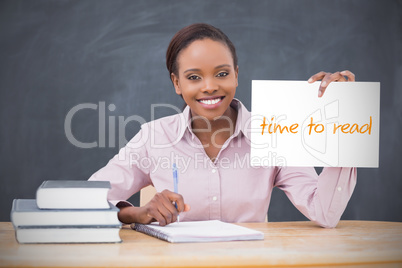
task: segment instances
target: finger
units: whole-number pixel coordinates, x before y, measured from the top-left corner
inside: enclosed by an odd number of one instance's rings
[[[147,216],[153,218],[149,221],[151,222],[155,221],[159,222],[159,225],[164,226],[166,225],[166,220],[161,213],[160,213],[158,208],[156,207],[149,207],[151,208],[147,209]]]
[[[327,86],[328,86],[330,82],[336,81],[338,82],[342,82],[346,81],[346,80],[345,76],[341,75],[341,73],[339,72],[335,72],[337,73],[333,73],[331,76],[331,79]]]
[[[167,209],[165,208],[163,204],[159,204],[158,207],[154,207],[149,211],[148,215],[155,219],[157,221],[158,221],[160,226],[164,226],[173,222],[176,221],[176,217]]]
[[[183,212],[186,212],[190,210],[191,209],[190,205],[186,204],[185,204]]]
[[[171,203],[174,202],[177,206],[177,210],[175,210],[179,213],[184,211],[185,207],[185,205],[184,200],[182,195],[172,192],[168,190],[164,190],[162,193]]]
[[[353,73],[348,70],[345,70],[339,73],[343,76],[345,76],[349,79],[346,80],[348,81],[354,82],[355,81],[355,77],[354,73]]]
[[[160,197],[161,201],[159,204],[158,208],[161,215],[165,218],[166,224],[167,224],[177,221],[178,211],[170,199],[162,192]]]
[[[169,224],[176,221],[177,219],[177,211],[175,211],[173,212],[166,207],[162,204],[158,209],[160,214],[164,219],[164,225],[160,224],[162,226]]]
[[[331,80],[331,75],[333,74],[329,73],[326,73],[324,77],[323,77],[319,87],[318,96],[318,97],[322,97],[328,85]]]
[[[172,222],[176,221],[178,213],[176,209],[172,203],[165,195],[165,194],[160,193],[156,193],[152,200],[146,205],[147,209],[147,216],[156,219],[159,223],[162,226],[166,225]]]
[[[327,73],[325,77],[322,80],[319,90],[318,97],[322,97],[327,88],[331,82],[338,81],[346,81],[345,77],[340,74],[340,72],[338,72],[331,74],[332,73]]]
[[[312,83],[319,80],[323,79],[327,73],[323,71],[320,72],[315,74],[308,79],[308,82],[311,83]]]

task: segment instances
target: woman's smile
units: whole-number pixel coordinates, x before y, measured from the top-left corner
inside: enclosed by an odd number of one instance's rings
[[[206,38],[192,42],[189,46],[182,50],[179,55],[177,60],[178,66],[178,75],[172,74],[172,80],[177,94],[181,95],[186,103],[190,108],[193,116],[199,116],[211,121],[215,120],[223,116],[228,116],[232,114],[230,110],[230,104],[234,97],[236,91],[238,70],[234,63],[232,55],[228,47],[221,42]]]
[[[218,107],[222,102],[222,100],[226,97],[222,96],[210,96],[212,97],[208,97],[197,99],[197,100],[204,108],[209,109],[213,109]]]

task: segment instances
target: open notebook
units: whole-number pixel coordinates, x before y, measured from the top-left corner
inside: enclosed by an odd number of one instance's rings
[[[131,227],[135,230],[173,243],[190,242],[212,242],[225,241],[248,240],[264,240],[264,235],[262,232],[251,229],[233,224],[223,222],[216,220],[211,220],[209,221],[192,221],[188,222],[172,223],[166,226],[159,226],[158,223],[152,223],[147,225],[141,224],[132,224]]]

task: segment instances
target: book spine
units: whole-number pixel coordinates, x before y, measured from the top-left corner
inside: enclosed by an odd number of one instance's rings
[[[168,237],[167,235],[160,231],[158,231],[154,229],[149,228],[145,225],[143,224],[133,223],[131,226],[132,229],[136,231],[141,232],[143,233],[157,238],[163,240],[170,242],[171,242]]]

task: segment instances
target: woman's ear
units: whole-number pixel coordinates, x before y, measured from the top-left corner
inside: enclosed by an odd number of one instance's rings
[[[239,68],[237,65],[235,72],[236,84],[236,88],[238,85],[238,76]]]
[[[171,78],[173,85],[174,85],[176,94],[181,95],[182,95],[182,94],[179,84],[179,80],[177,76],[173,73],[171,73]]]

